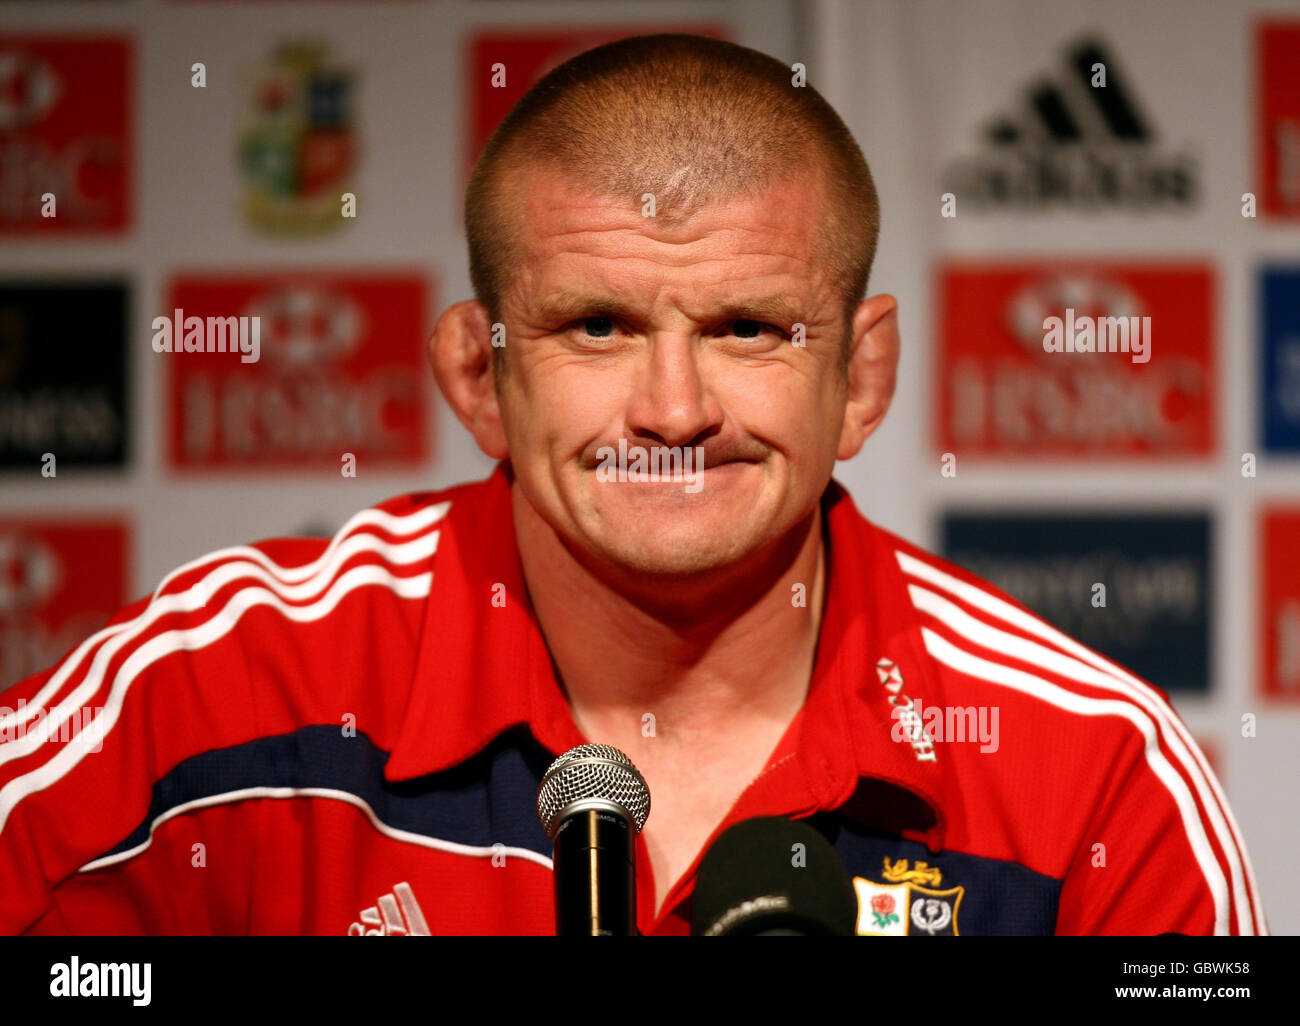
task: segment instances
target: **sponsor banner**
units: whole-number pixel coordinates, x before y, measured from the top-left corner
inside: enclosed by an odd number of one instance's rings
[[[359,472],[369,468],[402,469],[422,466],[431,456],[430,384],[424,350],[429,292],[423,273],[269,272],[237,275],[182,274],[171,282],[164,316],[153,320],[152,358],[162,361],[168,419],[167,462],[180,471],[225,469],[278,474],[287,469],[342,472],[344,454],[352,454]]]
[[[1206,692],[1209,686],[1210,520],[1206,514],[1098,513],[1089,514],[1045,513],[964,513],[947,515],[943,523],[943,555],[1004,591],[1072,637],[1167,692]]]
[[[467,95],[470,103],[464,173],[466,179],[492,133],[510,110],[535,83],[560,64],[589,49],[632,36],[654,33],[681,32],[730,40],[731,33],[716,23],[695,25],[612,26],[566,31],[547,30],[527,31],[494,29],[476,34],[469,42]]]
[[[1261,516],[1259,568],[1260,591],[1261,692],[1270,698],[1300,701],[1300,507],[1266,509]]]
[[[1264,20],[1257,25],[1256,48],[1258,65],[1256,151],[1259,180],[1258,186],[1259,212],[1262,217],[1300,219],[1300,20]]]
[[[127,601],[128,533],[124,523],[116,519],[61,520],[58,516],[30,515],[22,518],[0,517],[0,690],[55,664],[71,649],[102,627]]]
[[[44,284],[0,281],[0,469],[20,469],[49,476],[66,467],[123,467],[128,449],[126,402],[126,344],[127,288],[114,282],[68,282]]]
[[[1262,377],[1263,401],[1260,405],[1263,418],[1263,446],[1266,451],[1278,453],[1300,453],[1300,267],[1266,269],[1261,273]]]
[[[1209,266],[1198,263],[1129,263],[1036,260],[1022,263],[948,263],[938,268],[937,285],[940,310],[935,406],[939,449],[963,457],[1150,458],[1211,456],[1215,443],[1214,279]]]
[[[1022,89],[1007,98],[1005,108],[988,111],[972,147],[944,168],[942,190],[957,196],[963,215],[991,213],[1090,212],[1110,210],[1172,212],[1186,210],[1199,200],[1199,168],[1189,146],[1173,146],[1161,136],[1155,115],[1142,104],[1130,63],[1121,60],[1113,42],[1095,35],[1069,39],[1045,75],[1027,72]]]
[[[278,44],[264,67],[254,76],[246,103],[247,120],[238,140],[238,166],[244,186],[243,214],[248,224],[266,233],[284,235],[311,235],[340,228],[354,219],[344,216],[343,193],[355,193],[355,178],[361,152],[353,109],[356,82],[354,72],[337,61],[326,44],[318,41],[285,41]]]
[[[132,128],[131,47],[126,37],[0,34],[0,235],[120,233],[131,220]]]

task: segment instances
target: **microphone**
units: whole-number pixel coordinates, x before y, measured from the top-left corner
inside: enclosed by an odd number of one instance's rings
[[[778,817],[761,817],[738,822],[719,836],[701,861],[693,898],[692,934],[698,936],[742,935],[755,936],[849,936],[855,934],[858,899],[836,851],[824,836],[805,822]]]
[[[557,936],[636,936],[635,837],[643,827],[650,811],[650,794],[643,777],[624,753],[609,745],[585,744],[571,749],[555,760],[545,772],[537,796],[537,813],[547,837],[552,840]]]

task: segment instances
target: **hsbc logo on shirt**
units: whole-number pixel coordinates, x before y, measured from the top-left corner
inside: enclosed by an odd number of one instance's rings
[[[168,306],[199,317],[255,316],[260,322],[261,361],[247,365],[222,353],[162,353],[169,416],[168,449],[170,466],[182,470],[223,468],[278,473],[288,469],[339,471],[341,455],[352,452],[359,467],[412,467],[422,465],[431,452],[429,386],[422,356],[429,296],[424,276],[415,274],[273,273],[233,276],[186,274],[172,281]]]
[[[937,761],[933,742],[925,730],[920,713],[916,709],[913,700],[903,692],[904,682],[897,664],[887,658],[881,657],[876,664],[879,682],[889,692],[888,700],[893,709],[893,715],[914,750],[917,761],[928,762]]]
[[[0,234],[20,235],[123,230],[129,222],[131,157],[130,42],[124,37],[98,37],[0,35]],[[55,217],[42,215],[46,194],[53,194]]]
[[[1130,265],[1106,262],[1063,262],[1055,268],[1032,264],[949,263],[938,270],[940,316],[935,406],[939,449],[965,456],[1008,457],[1144,458],[1211,455],[1214,444],[1213,276],[1208,265],[1177,263]],[[1044,322],[1051,317],[1065,318],[1068,311],[1097,320],[1139,317],[1151,325],[1150,359],[1140,364],[1108,352],[1044,353]]]

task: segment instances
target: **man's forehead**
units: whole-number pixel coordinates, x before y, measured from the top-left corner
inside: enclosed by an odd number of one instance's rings
[[[609,196],[584,187],[563,174],[529,175],[518,196],[513,287],[506,290],[537,319],[554,320],[590,315],[592,309],[643,314],[648,295],[702,317],[724,316],[782,323],[825,319],[835,302],[819,237],[819,194],[815,183],[779,182],[756,196],[720,200],[681,220],[646,216],[638,196]]]
[[[777,181],[753,195],[719,198],[682,217],[666,197],[655,196],[654,189],[635,187],[622,194],[606,191],[567,174],[542,170],[522,177],[517,197],[518,237],[534,245],[573,243],[575,234],[588,236],[583,245],[598,247],[602,239],[623,246],[632,233],[660,243],[683,246],[744,235],[764,237],[758,248],[773,248],[806,253],[816,242],[822,214],[821,189],[814,179]]]

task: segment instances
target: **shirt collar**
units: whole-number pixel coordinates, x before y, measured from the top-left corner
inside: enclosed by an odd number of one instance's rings
[[[889,535],[863,518],[842,486],[832,480],[823,496],[824,532],[829,544],[826,606],[808,699],[763,774],[728,819],[772,813],[772,803],[784,804],[791,815],[838,808],[851,800],[864,777],[906,790],[920,800],[930,824],[917,835],[935,851],[942,847],[949,772],[942,753],[933,762],[920,759],[910,743],[893,741],[896,705],[909,699],[931,704],[941,701],[933,668],[926,654]],[[542,746],[556,755],[586,741],[573,721],[527,595],[514,532],[509,463],[502,460],[487,480],[452,488],[442,496],[452,504],[440,530],[432,583],[407,709],[384,776],[391,781],[410,779],[458,766],[511,727],[524,724]]]

